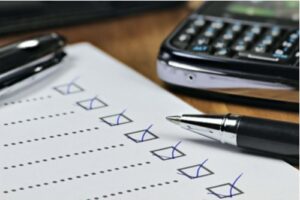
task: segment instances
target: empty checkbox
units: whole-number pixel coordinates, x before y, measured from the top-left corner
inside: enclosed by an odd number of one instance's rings
[[[230,183],[226,183],[224,184],[215,186],[207,188],[206,188],[209,192],[209,193],[214,195],[220,199],[231,197],[242,194],[244,193],[239,189]]]
[[[84,100],[76,102],[76,104],[83,108],[83,109],[88,110],[92,110],[102,108],[108,106],[108,105],[97,97],[95,97],[93,98]]]

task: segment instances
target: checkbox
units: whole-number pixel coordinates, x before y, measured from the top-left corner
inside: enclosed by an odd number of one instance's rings
[[[84,100],[76,102],[76,104],[83,108],[83,109],[88,110],[92,110],[101,108],[105,107],[109,106],[108,105],[97,97],[95,97],[93,98]]]
[[[75,83],[71,82],[73,83],[64,84],[59,86],[54,87],[54,91],[55,90],[61,94],[63,95],[67,95],[76,93],[83,92],[84,90],[84,89],[80,87],[80,86]]]
[[[178,170],[180,174],[185,176],[191,179],[194,179],[203,177],[208,176],[214,174],[213,172],[201,164],[197,164],[197,165],[190,166],[178,169]]]
[[[175,147],[172,146],[164,148],[151,151],[150,152],[155,156],[164,161],[174,159],[185,156],[185,154],[176,148],[176,145]]]
[[[223,184],[207,188],[206,188],[209,192],[209,193],[214,195],[220,199],[222,199],[235,196],[238,195],[243,194],[243,192],[235,186],[230,183],[226,183],[224,184]]]
[[[150,131],[151,126],[146,129],[137,131],[124,134],[127,137],[131,140],[137,143],[140,143],[153,140],[156,139],[158,139],[158,136],[157,136]]]
[[[124,111],[121,113],[112,115],[99,118],[102,120],[102,121],[111,126],[116,126],[129,123],[134,122],[131,119],[124,115]]]

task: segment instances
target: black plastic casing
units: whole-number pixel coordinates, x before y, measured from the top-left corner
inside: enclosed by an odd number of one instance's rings
[[[237,145],[242,148],[274,154],[281,156],[288,157],[292,157],[299,158],[299,125],[292,123],[277,121],[241,116],[239,120],[239,123],[237,131]]]
[[[208,13],[208,10],[213,6],[221,2],[205,2],[202,6],[183,21],[165,40],[161,46],[160,52],[157,58],[161,61],[168,62],[173,61],[191,66],[218,72],[222,72],[222,74],[227,74],[234,77],[249,79],[261,81],[281,83],[294,87],[298,90],[299,86],[299,68],[295,66],[282,63],[275,63],[256,60],[245,60],[233,58],[210,55],[203,53],[194,54],[187,50],[184,50],[177,48],[172,44],[172,40],[181,33],[182,29],[186,27],[190,21],[200,15],[207,18],[224,20],[226,22],[236,22],[237,20],[244,24],[254,25],[259,23],[264,27],[271,27],[277,25],[289,30],[294,30],[298,28],[298,23],[285,23],[285,21],[279,20],[270,20],[259,18],[238,18],[235,16],[228,16],[224,13],[219,13],[217,9],[214,13]],[[226,1],[221,3],[226,5]],[[220,9],[223,5],[219,5]],[[168,55],[166,60],[165,55]],[[259,20],[261,21],[254,21]]]

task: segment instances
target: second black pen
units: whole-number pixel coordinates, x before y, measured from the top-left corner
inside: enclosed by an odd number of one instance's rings
[[[234,115],[229,114],[227,115],[191,115],[173,116],[167,117],[168,120],[184,128],[203,136],[242,148],[270,154],[278,156],[282,158],[293,158],[293,160],[299,160],[299,125],[292,123],[250,117]]]

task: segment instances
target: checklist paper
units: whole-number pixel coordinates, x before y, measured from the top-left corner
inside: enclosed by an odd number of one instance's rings
[[[61,69],[50,77],[10,98],[3,100],[0,105],[0,200],[7,200],[92,200],[103,199],[142,200],[162,199],[183,200],[213,200],[224,199],[245,200],[249,199],[280,200],[298,200],[298,170],[281,161],[240,152],[238,149],[225,146],[185,130],[167,121],[166,116],[186,113],[195,114],[200,112],[182,101],[124,65],[89,44],[82,43],[67,47],[68,58],[61,64]]]

